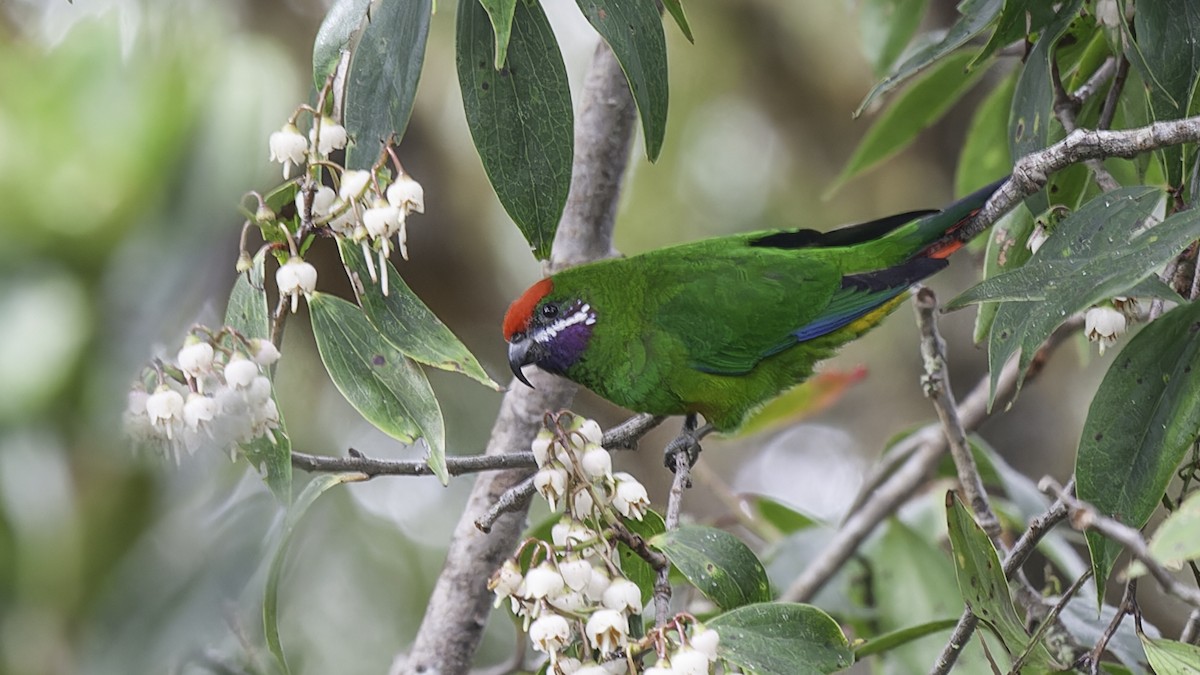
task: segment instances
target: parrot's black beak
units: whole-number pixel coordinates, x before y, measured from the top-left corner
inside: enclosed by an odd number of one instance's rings
[[[516,378],[530,388],[534,388],[522,371],[522,367],[536,362],[537,356],[537,345],[535,341],[525,336],[516,337],[509,343],[508,358],[510,368]]]

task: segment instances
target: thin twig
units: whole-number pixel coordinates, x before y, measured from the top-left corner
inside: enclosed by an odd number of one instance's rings
[[[1020,674],[1022,666],[1037,644],[1041,643],[1047,631],[1057,620],[1058,616],[1070,600],[1075,596],[1086,581],[1092,577],[1093,571],[1088,569],[1076,579],[1074,583],[1068,588],[1042,621],[1037,629],[1031,637],[1025,649],[1013,663],[1010,670]]]
[[[292,451],[292,464],[296,468],[311,472],[334,472],[355,471],[364,473],[369,477],[389,475],[416,476],[434,475],[426,460],[396,460],[375,458],[358,455],[342,457],[315,455]],[[492,455],[451,456],[444,458],[449,475],[460,475],[490,471],[534,468],[536,463],[532,452],[515,452],[510,454]]]
[[[655,416],[643,413],[633,416],[624,422],[611,428],[603,434],[602,445],[608,450],[621,449],[636,449],[638,441],[646,434],[660,424],[666,418],[662,416]]]
[[[958,474],[959,483],[978,523],[999,551],[1005,551],[1001,525],[989,503],[987,493],[970,448],[950,383],[950,376],[945,354],[945,343],[937,328],[936,314],[938,305],[935,293],[927,287],[922,287],[914,294],[913,303],[921,336],[920,348],[924,363],[923,383],[926,396],[933,404],[939,419]]]
[[[690,484],[690,471],[691,467],[689,454],[683,451],[672,453],[675,463],[673,479],[664,516],[665,529],[669,531],[677,528],[680,520],[683,492]],[[656,625],[665,626],[670,618],[671,587],[669,577],[669,565],[658,570],[654,587],[654,599],[656,611]]]
[[[1109,89],[1097,123],[1097,128],[1103,130],[1110,129],[1113,122],[1120,99],[1130,68],[1130,62],[1123,54],[1119,59],[1117,70]]]
[[[1126,584],[1122,598],[1112,619],[1093,648],[1078,659],[1077,665],[1087,669],[1090,675],[1098,675],[1100,663],[1108,644],[1119,628],[1125,616],[1133,613],[1136,609],[1136,579],[1131,579]]]
[[[493,526],[498,518],[506,513],[523,512],[528,507],[529,501],[535,491],[535,485],[532,475],[501,494],[487,511],[475,521],[475,527],[485,534],[490,533]]]
[[[1076,118],[1083,102],[1097,91],[1108,79],[1112,78],[1116,70],[1116,60],[1111,56],[1081,88],[1072,93],[1066,92],[1060,77],[1057,62],[1052,62],[1051,69],[1055,100],[1053,107],[1054,114],[1068,133],[1074,131],[1077,127]],[[1084,163],[1090,169],[1097,184],[1106,192],[1117,189],[1121,186],[1106,168],[1100,159],[1088,159]]]
[[[1190,613],[1181,633],[1179,641],[1186,644],[1195,644],[1200,637],[1200,609],[1195,609]]]
[[[1171,595],[1195,608],[1200,608],[1200,590],[1178,581],[1171,572],[1161,565],[1149,551],[1147,543],[1139,531],[1101,514],[1092,505],[1081,501],[1066,493],[1062,487],[1050,479],[1043,479],[1038,488],[1063,500],[1069,511],[1071,526],[1078,530],[1084,531],[1089,530],[1097,532],[1125,547],[1133,557],[1143,564],[1151,576]]]

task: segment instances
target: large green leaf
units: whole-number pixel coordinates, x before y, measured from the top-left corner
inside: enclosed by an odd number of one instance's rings
[[[851,178],[903,149],[914,140],[917,134],[939,119],[977,81],[983,70],[967,71],[965,67],[971,56],[964,52],[945,58],[925,76],[910,87],[880,116],[864,136],[848,163],[830,189],[835,190]]]
[[[1175,120],[1186,116],[1200,75],[1200,5],[1194,2],[1180,2],[1173,0],[1139,0],[1134,17],[1135,42],[1127,51],[1132,64],[1139,69],[1145,81],[1150,84],[1149,95],[1150,107],[1154,121]],[[1161,149],[1169,187],[1182,187],[1185,168],[1184,154],[1181,146],[1174,145]]]
[[[385,264],[390,294],[383,296],[380,285],[370,284],[370,273],[360,248],[345,239],[338,242],[343,264],[357,279],[356,289],[360,287],[359,300],[367,317],[388,342],[407,356],[420,363],[441,369],[461,373],[497,390],[501,389],[486,373],[468,349],[407,285],[389,260]]]
[[[1022,204],[1003,216],[993,227],[988,237],[985,255],[983,277],[987,279],[1007,271],[1019,268],[1028,261],[1032,254],[1027,245],[1028,239],[1035,227],[1035,222],[1027,207]],[[976,344],[982,343],[990,334],[1000,303],[992,301],[979,303],[973,337]]]
[[[720,636],[718,656],[746,670],[764,674],[831,673],[848,668],[855,659],[845,636],[834,620],[818,608],[808,605],[788,603],[762,603],[744,606],[717,616],[707,622],[707,626],[717,631]]]
[[[350,48],[352,42],[366,25],[370,0],[338,0],[329,10],[318,31],[314,42],[313,55],[313,76],[314,86],[317,91],[321,90],[330,74],[334,71],[341,57],[342,50]]]
[[[322,293],[313,293],[309,300],[313,331],[321,358],[332,380],[344,397],[364,418],[389,436],[407,444],[424,437],[429,450],[427,463],[444,484],[448,482],[445,460],[445,429],[440,407],[423,372],[388,341],[370,322],[359,307],[339,298]]]
[[[1038,34],[1042,29],[1054,16],[1053,5],[1042,0],[1005,0],[996,28],[984,47],[977,55],[972,63],[972,67],[987,59],[998,50],[1023,39],[1028,35]]]
[[[495,43],[494,67],[498,70],[504,66],[507,56],[507,52],[517,0],[479,0],[487,13],[492,26]]]
[[[863,51],[875,74],[880,76],[889,71],[911,40],[925,12],[929,0],[866,0],[861,4],[859,29]]]
[[[264,280],[265,251],[255,255],[251,269],[238,277],[230,294],[225,317],[225,325],[232,327],[248,339],[270,339],[270,320]],[[279,501],[287,505],[291,499],[292,470],[291,459],[291,443],[281,414],[278,426],[269,432],[271,436],[264,435],[242,444],[241,448],[248,461],[263,473],[265,482]],[[272,394],[278,410],[278,401],[273,388]]]
[[[946,503],[948,531],[955,562],[959,589],[965,603],[981,624],[999,638],[1010,655],[1016,657],[1026,651],[1030,638],[1012,603],[1009,586],[999,558],[988,536],[976,522],[966,508],[952,491],[947,493]],[[1039,642],[1030,649],[1025,664],[1038,672],[1060,669],[1044,645]]]
[[[861,114],[877,97],[894,89],[913,76],[954,51],[985,30],[998,17],[1003,5],[1003,0],[965,0],[958,7],[961,16],[957,23],[949,29],[941,40],[920,50],[908,58],[890,75],[877,84],[868,94],[855,112],[855,116]]]
[[[1083,0],[1071,0],[1060,7],[1056,16],[1039,36],[1021,71],[1013,97],[1009,128],[1009,145],[1011,156],[1016,159],[1049,146],[1053,133],[1061,133],[1061,127],[1054,118],[1053,107],[1055,98],[1051,70],[1056,47],[1078,14]],[[1034,214],[1040,214],[1050,206],[1045,190],[1027,198],[1026,203]]]
[[[647,155],[652,162],[658,158],[665,133],[668,99],[667,56],[662,23],[656,3],[639,0],[577,0],[578,5],[593,26],[610,46],[628,81],[641,118]]]
[[[1200,380],[1191,371],[1200,367],[1200,341],[1195,337],[1200,320],[1200,302],[1176,308],[1156,320],[1131,339],[1112,364],[1093,399],[1082,434],[1075,467],[1076,489],[1079,498],[1094,505],[1099,512],[1136,529],[1143,526],[1157,507],[1180,462],[1200,430]],[[1096,579],[1102,589],[1122,546],[1090,531],[1087,537]]]
[[[1010,74],[984,98],[975,111],[957,163],[955,178],[955,194],[966,195],[978,188],[1010,173],[1013,162],[1007,146],[1007,125],[1016,78],[1014,74]]]
[[[569,190],[573,152],[573,112],[566,72],[553,32],[539,4],[535,2],[517,2],[505,68],[493,69],[494,35],[486,12],[477,0],[460,0],[457,21],[457,68],[468,126],[484,167],[499,200],[540,259],[547,259]]]
[[[378,158],[385,142],[402,137],[409,121],[422,68],[432,9],[432,0],[391,0],[375,4],[352,56],[347,86],[344,124],[353,141],[346,150],[346,167],[352,169],[369,169]]]
[[[1138,225],[1151,213],[1163,193],[1153,188],[1143,186],[1116,190],[1096,197],[1057,225],[1041,248],[1023,267],[986,279],[946,304],[949,309],[987,300],[1003,300],[992,325],[989,349],[993,394],[1000,371],[1009,358],[1019,352],[1022,377],[1038,346],[1069,316],[1105,299],[1125,294],[1132,289],[1162,288],[1137,285],[1170,259],[1200,235],[1200,213],[1189,211],[1177,213],[1151,229],[1136,230]]]
[[[368,478],[364,473],[323,474],[314,477],[305,487],[287,513],[270,565],[265,589],[263,609],[264,632],[267,645],[281,671],[286,674],[290,672],[284,654],[278,628],[278,594],[288,549],[298,524],[319,496],[334,486],[349,482],[362,481]]]
[[[653,538],[649,544],[661,551],[680,572],[702,593],[723,610],[771,600],[769,582],[763,565],[749,548],[737,537],[722,530],[700,526],[689,525],[668,531]]]
[[[1193,645],[1165,639],[1153,639],[1140,635],[1150,665],[1158,675],[1193,675],[1200,671],[1200,647]]]

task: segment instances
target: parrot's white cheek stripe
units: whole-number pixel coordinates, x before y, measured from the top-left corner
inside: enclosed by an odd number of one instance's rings
[[[572,326],[582,323],[586,325],[594,325],[597,320],[588,303],[583,303],[570,314],[561,318],[540,331],[534,336],[534,340],[539,343],[545,343],[551,341],[562,331]]]

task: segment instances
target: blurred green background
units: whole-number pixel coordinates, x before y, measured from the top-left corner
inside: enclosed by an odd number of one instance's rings
[[[0,401],[0,673],[154,673],[245,672],[264,662],[258,608],[262,568],[280,511],[254,471],[220,456],[193,456],[178,467],[132,453],[119,434],[128,383],[147,358],[173,354],[190,324],[218,322],[231,283],[241,221],[235,206],[244,191],[270,188],[279,168],[268,163],[266,137],[307,97],[311,42],[327,6],[320,0],[265,2],[229,0],[10,0],[0,3]],[[903,154],[821,201],[870,121],[849,115],[875,80],[860,47],[858,8],[851,2],[689,0],[695,46],[668,24],[671,100],[666,145],[656,165],[635,152],[617,230],[617,246],[627,254],[703,236],[774,226],[829,226],[949,202],[956,155],[972,108],[989,80]],[[470,480],[384,479],[336,490],[314,508],[290,559],[281,602],[283,640],[298,673],[382,673],[413,636]],[[427,214],[410,219],[406,280],[476,353],[495,378],[509,380],[498,324],[509,300],[540,275],[540,268],[490,191],[466,129],[454,70],[453,3],[440,2],[434,21],[414,116],[399,152],[406,168],[425,187]],[[844,351],[829,368],[868,366],[869,376],[799,432],[706,444],[705,465],[735,489],[767,492],[818,515],[836,516],[854,494],[862,472],[893,433],[933,416],[917,385],[920,362],[911,314],[903,307],[884,327]],[[1081,370],[1068,350],[984,435],[1018,468],[1031,475],[1067,476],[1086,402],[1102,369]],[[368,427],[328,383],[303,320],[286,332],[278,386],[296,450],[342,455],[349,446],[376,457],[421,457]],[[430,372],[445,411],[450,453],[480,452],[501,397],[463,378]],[[556,27],[576,94],[597,40],[573,2],[544,2]],[[973,309],[946,317],[943,327],[960,393],[983,373],[987,358],[969,343]],[[675,431],[673,422],[617,464],[642,476],[660,504],[666,480],[657,449]],[[972,283],[977,274],[968,254],[931,283],[945,299]],[[493,621],[479,662],[500,662],[514,633],[502,617]],[[685,501],[697,518],[721,518],[726,508],[703,483]],[[347,294],[332,248],[316,253],[322,289]],[[574,408],[609,425],[624,413],[583,393]],[[931,26],[953,18],[953,2],[931,2]]]

